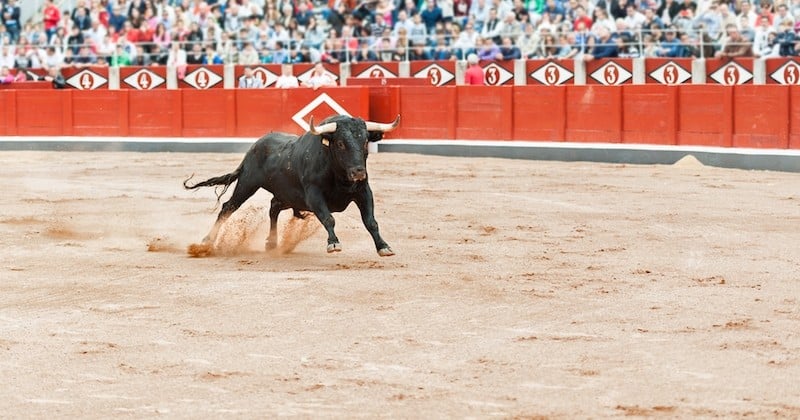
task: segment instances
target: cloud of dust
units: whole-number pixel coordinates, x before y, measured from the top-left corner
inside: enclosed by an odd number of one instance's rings
[[[304,213],[304,219],[292,217],[289,220],[283,227],[279,226],[280,238],[279,245],[277,249],[281,254],[286,254],[292,252],[298,244],[312,236],[320,227],[321,225],[312,213]]]
[[[268,212],[264,207],[250,207],[240,210],[233,214],[220,229],[216,242],[212,244],[190,244],[186,252],[192,257],[229,256],[239,255],[264,250],[265,243],[269,225]],[[320,223],[309,212],[303,220],[291,216],[287,222],[277,224],[280,237],[278,247],[270,254],[277,255],[282,255],[290,253],[303,241],[309,238],[319,229]]]

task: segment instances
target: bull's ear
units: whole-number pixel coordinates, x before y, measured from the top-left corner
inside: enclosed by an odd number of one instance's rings
[[[380,131],[368,131],[368,141],[371,142],[377,142],[381,140],[382,140],[384,132]]]

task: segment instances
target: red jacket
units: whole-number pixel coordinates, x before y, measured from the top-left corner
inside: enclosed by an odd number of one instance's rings
[[[466,70],[465,75],[465,85],[484,85],[484,73],[482,68],[478,65],[472,65]]]

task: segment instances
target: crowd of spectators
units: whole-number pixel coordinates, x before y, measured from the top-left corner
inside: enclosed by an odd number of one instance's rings
[[[629,57],[796,56],[800,26],[800,0],[769,0],[753,5],[747,0],[316,0],[46,0],[41,12],[30,22],[20,22],[18,0],[1,0],[0,31],[0,68],[10,69],[100,65],[118,66],[135,65],[238,64],[428,60],[461,60],[474,53],[481,60],[532,58],[577,59],[590,60],[601,57]]]

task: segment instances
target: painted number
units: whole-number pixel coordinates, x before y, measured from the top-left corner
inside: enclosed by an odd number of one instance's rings
[[[435,68],[431,68],[428,72],[428,75],[431,81],[431,84],[434,85],[438,86],[439,83],[441,79],[441,75],[439,69]]]
[[[545,79],[548,84],[553,85],[557,83],[559,79],[559,72],[558,68],[554,65],[549,65],[545,70]]]

